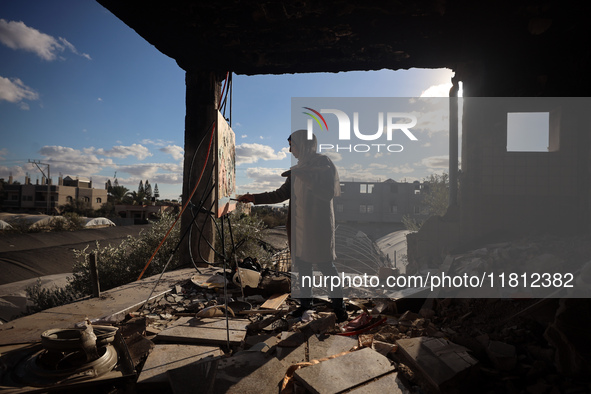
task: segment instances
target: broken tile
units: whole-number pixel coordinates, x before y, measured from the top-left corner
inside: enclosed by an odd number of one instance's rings
[[[231,357],[220,360],[214,390],[217,393],[233,393],[242,394],[246,393],[269,394],[277,394],[279,390],[279,386],[282,381],[286,371],[287,366],[275,357],[268,357],[265,353],[259,352],[242,352]]]
[[[308,347],[309,360],[319,359],[351,350],[359,342],[354,338],[336,335],[327,336],[322,339],[319,339],[314,335],[308,338]]]
[[[400,394],[407,393],[408,391],[404,386],[402,382],[398,377],[397,372],[393,372],[381,377],[366,384],[364,384],[346,393],[351,394],[358,394],[377,393]]]
[[[225,318],[203,318],[181,317],[170,327],[160,332],[156,337],[157,340],[163,341],[192,343],[215,344],[226,344],[229,334],[229,339],[230,345],[239,345],[244,339],[246,335],[246,326],[251,322],[246,319],[228,319],[229,329],[227,332]]]
[[[206,358],[178,368],[168,370],[167,374],[170,386],[172,389],[173,394],[191,394],[197,392],[204,394],[210,394],[214,393],[214,386],[220,357]]]
[[[401,339],[397,341],[399,348],[397,353],[403,360],[413,371],[421,376],[433,388],[440,390],[449,387],[454,382],[469,375],[473,366],[477,364],[477,360],[473,358],[467,353],[467,349],[444,339],[439,338],[417,337],[418,338]]]
[[[503,342],[490,340],[489,341],[488,336],[482,336],[477,339],[483,344],[488,357],[497,369],[507,371],[512,370],[517,365],[517,358],[515,346]]]
[[[296,379],[304,385],[306,389],[313,393],[320,394],[338,393],[360,385],[392,371],[395,369],[391,364],[390,360],[369,348],[365,348],[342,356],[327,360],[311,366],[302,368],[296,371],[294,375]]]
[[[210,356],[215,357],[223,354],[218,347],[174,344],[157,344],[152,352],[148,357],[143,367],[137,382],[139,385],[159,383],[167,383],[168,379],[166,373],[168,370],[187,365]]]

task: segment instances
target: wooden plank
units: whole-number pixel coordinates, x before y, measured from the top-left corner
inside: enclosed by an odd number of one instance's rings
[[[284,294],[276,294],[272,295],[269,299],[262,304],[260,308],[263,309],[268,309],[277,310],[285,301],[289,296],[289,292]]]

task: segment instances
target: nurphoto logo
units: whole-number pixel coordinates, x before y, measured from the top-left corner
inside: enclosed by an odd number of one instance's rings
[[[309,107],[302,107],[311,112],[302,112],[310,117],[307,121],[307,137],[311,141],[314,130],[314,120],[321,130],[329,130],[327,121],[322,114],[330,114],[335,115],[338,123],[338,141],[350,141],[352,136],[351,129],[356,138],[363,141],[376,141],[383,137],[385,129],[386,141],[392,141],[394,135],[401,132],[411,141],[416,141],[419,139],[409,130],[417,124],[417,119],[415,115],[409,113],[397,112],[380,112],[377,113],[377,131],[368,133],[367,130],[361,131],[359,126],[360,120],[359,112],[353,112],[353,123],[352,128],[350,117],[344,111],[336,109],[321,109],[318,111]],[[367,152],[375,148],[377,152],[383,151],[394,152],[401,152],[405,148],[399,144],[388,144],[382,143],[346,145],[332,144],[325,144],[323,143],[319,145],[319,152],[330,150],[356,152]]]

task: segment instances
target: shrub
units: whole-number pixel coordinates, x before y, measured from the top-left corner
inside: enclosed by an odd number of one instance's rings
[[[77,293],[69,286],[62,288],[54,287],[50,289],[41,288],[41,282],[40,278],[33,287],[27,287],[26,290],[27,297],[33,302],[33,306],[27,306],[27,313],[34,313],[57,306],[67,304],[79,299],[82,295]]]
[[[75,250],[76,262],[73,267],[73,276],[69,281],[74,290],[83,294],[92,294],[89,270],[89,257],[91,253],[97,254],[97,265],[101,290],[106,290],[129,283],[137,279],[164,236],[174,221],[174,217],[164,213],[160,220],[155,222],[149,227],[141,232],[137,237],[129,236],[117,246],[107,245],[102,247],[97,241],[95,249],[91,251],[89,246],[82,250]],[[180,226],[176,225],[165,242],[157,252],[143,276],[150,276],[161,272],[172,254],[179,240],[180,232]],[[179,258],[175,254],[168,269],[176,268],[179,264]]]
[[[232,229],[232,236],[236,249],[236,258],[243,259],[247,257],[256,258],[261,265],[265,265],[271,263],[272,253],[263,247],[264,241],[263,231],[266,227],[262,220],[255,216],[245,215],[235,211],[229,215],[230,222]],[[216,251],[220,254],[224,253],[228,258],[232,258],[233,249],[227,226],[227,219],[224,223],[225,228],[224,233],[226,237],[224,245],[225,252],[221,246],[221,239],[218,237],[216,244]],[[221,220],[218,220],[218,229],[221,225]],[[221,262],[219,255],[216,261]]]
[[[79,298],[92,294],[92,286],[90,280],[89,257],[91,253],[96,254],[100,286],[101,290],[106,290],[129,283],[136,280],[175,219],[172,215],[164,214],[160,220],[152,224],[149,228],[142,231],[138,237],[129,236],[118,245],[114,246],[109,245],[101,246],[98,242],[93,250],[88,246],[82,250],[74,250],[76,261],[73,267],[73,275],[68,278],[68,282],[65,288],[42,289],[40,284],[26,290],[28,297],[36,304],[32,311],[37,311],[71,302]],[[179,240],[180,230],[178,224],[171,232],[167,239],[154,258],[144,275],[148,276],[160,273],[168,261]],[[174,256],[168,269],[172,269],[178,266],[179,262],[178,256]]]

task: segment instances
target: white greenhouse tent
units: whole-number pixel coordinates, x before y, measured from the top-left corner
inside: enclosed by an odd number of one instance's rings
[[[3,220],[0,220],[0,230],[7,230],[12,229],[12,226],[10,224]]]
[[[99,217],[95,218],[84,218],[83,221],[85,227],[101,227],[112,226],[116,226],[115,223],[108,219],[103,217]]]

